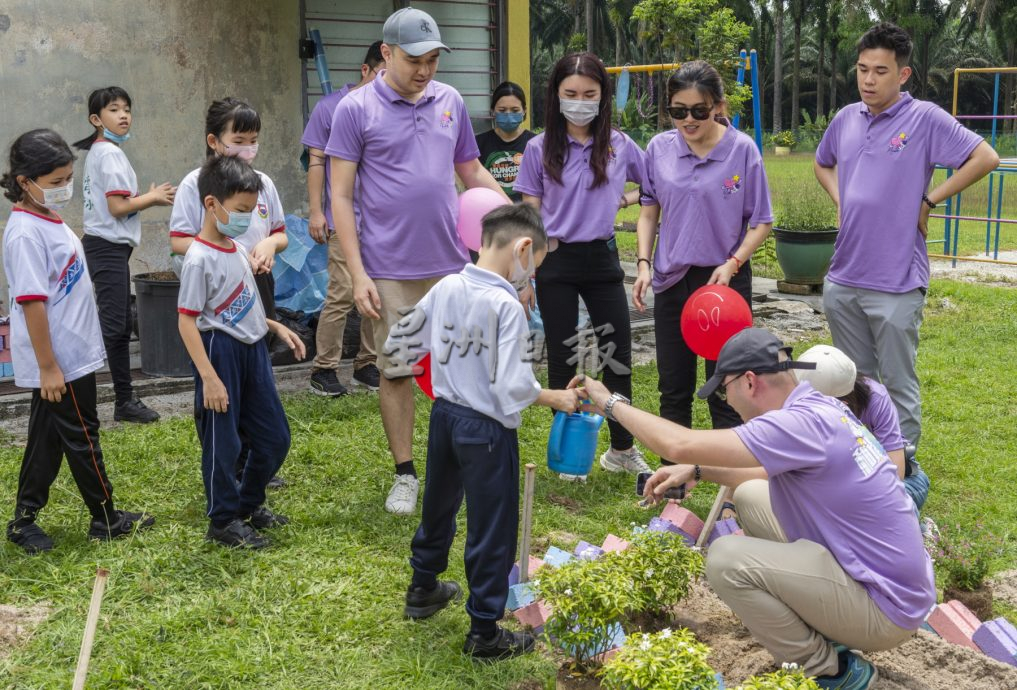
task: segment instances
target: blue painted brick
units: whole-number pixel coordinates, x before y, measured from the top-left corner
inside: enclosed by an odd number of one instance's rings
[[[543,557],[544,564],[555,568],[559,567],[574,558],[573,555],[563,550],[553,546],[550,546]]]
[[[652,518],[647,526],[647,531],[670,532],[682,536],[687,545],[691,546],[695,544],[695,540],[692,536],[688,534],[668,520],[657,517]]]
[[[534,601],[534,596],[529,583],[519,583],[509,587],[508,597],[506,607],[509,611],[514,611],[527,605]]]

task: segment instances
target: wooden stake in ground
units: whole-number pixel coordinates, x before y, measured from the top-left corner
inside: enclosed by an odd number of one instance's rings
[[[533,497],[536,465],[532,463],[526,463],[525,468],[522,536],[520,554],[520,570],[519,583],[527,582],[529,578],[529,562]]]
[[[73,682],[73,690],[84,690],[91,653],[101,605],[109,571],[101,567],[97,570],[83,638]]]
[[[711,532],[723,509],[723,504],[731,499],[733,492],[729,486],[720,485],[717,496],[704,524],[702,531],[695,546],[704,547]]]

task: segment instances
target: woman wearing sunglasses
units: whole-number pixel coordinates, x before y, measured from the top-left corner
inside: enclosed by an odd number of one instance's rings
[[[686,63],[670,77],[667,86],[668,112],[676,128],[653,137],[647,148],[646,179],[642,187],[641,211],[638,223],[638,277],[633,289],[633,305],[642,312],[646,307],[644,297],[648,287],[654,291],[654,313],[661,417],[691,428],[693,395],[697,376],[697,357],[689,348],[681,335],[680,316],[687,299],[696,289],[709,284],[730,285],[751,305],[751,257],[772,229],[772,215],[768,185],[761,157],[751,138],[735,129],[727,120],[722,78],[714,67],[702,60]],[[731,428],[742,421],[722,397],[715,394],[708,399],[713,428]],[[706,361],[706,377],[713,375],[715,361]]]
[[[546,130],[528,142],[513,190],[522,193],[524,202],[540,210],[550,241],[549,253],[536,274],[537,300],[544,324],[548,358],[548,376],[551,387],[564,388],[576,374],[579,350],[592,344],[595,333],[605,384],[612,390],[631,398],[631,335],[626,292],[614,234],[614,223],[619,207],[638,202],[638,189],[625,193],[626,181],[642,183],[645,154],[629,137],[611,127],[611,81],[600,58],[589,52],[568,55],[557,62],[549,78],[545,115]],[[608,471],[648,472],[642,453],[633,444],[633,436],[617,423],[609,422],[611,448],[600,457],[601,466]],[[580,296],[590,312],[593,332],[576,332]],[[563,475],[564,479],[581,480],[585,477]]]

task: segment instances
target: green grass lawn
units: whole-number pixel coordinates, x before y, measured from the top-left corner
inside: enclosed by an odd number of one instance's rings
[[[186,416],[146,426],[103,430],[102,442],[120,506],[151,511],[159,518],[155,529],[131,540],[103,546],[86,542],[87,515],[66,470],[62,472],[40,521],[58,543],[55,552],[28,558],[9,542],[0,547],[0,603],[24,606],[48,601],[53,611],[28,642],[0,663],[0,688],[68,688],[76,661],[96,565],[112,570],[93,655],[89,688],[509,688],[526,679],[551,679],[557,663],[544,653],[496,665],[475,665],[459,653],[469,617],[457,606],[427,621],[411,622],[401,619],[402,596],[409,577],[408,547],[417,519],[387,515],[381,506],[392,475],[375,396],[359,395],[331,401],[305,394],[285,399],[294,445],[282,472],[290,486],[271,496],[271,504],[294,522],[274,534],[276,545],[263,553],[237,553],[206,544],[198,448],[191,419]],[[1012,530],[1017,521],[1017,492],[1013,478],[1017,401],[1008,349],[1017,338],[1013,290],[936,280],[930,293],[919,360],[925,403],[925,431],[920,457],[934,484],[926,512],[942,525],[980,523],[1009,541],[997,569],[1017,566]],[[622,534],[651,516],[635,505],[633,478],[594,471],[587,486],[563,484],[550,474],[543,459],[551,416],[543,409],[526,410],[520,440],[523,460],[538,464],[534,527],[537,554],[549,541],[569,549],[579,537],[597,543],[609,532]],[[22,449],[9,443],[0,448],[0,493],[11,511]],[[643,408],[657,410],[656,373],[652,363],[635,370],[635,400]],[[453,547],[449,575],[464,584],[462,528]],[[427,402],[420,394],[415,444],[421,459],[426,439]],[[712,500],[712,487],[704,487],[688,503],[703,516]],[[707,425],[706,405],[696,402],[696,426]]]

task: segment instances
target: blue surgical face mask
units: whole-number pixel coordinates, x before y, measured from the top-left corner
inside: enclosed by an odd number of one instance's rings
[[[103,138],[116,144],[121,145],[131,138],[131,134],[128,132],[122,135],[118,135],[103,127]]]
[[[525,113],[521,112],[496,112],[494,118],[496,127],[506,132],[513,132],[518,129],[525,118]]]
[[[252,218],[252,212],[245,212],[227,211],[216,199],[216,202],[222,210],[227,212],[229,220],[225,224],[216,217],[216,222],[219,232],[228,237],[234,239],[245,233],[248,229]]]

